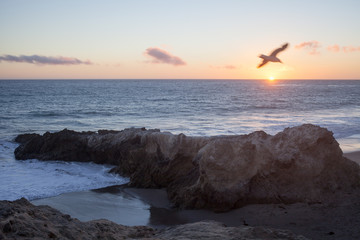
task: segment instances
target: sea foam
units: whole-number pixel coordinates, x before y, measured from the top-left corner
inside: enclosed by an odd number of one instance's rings
[[[16,144],[2,141],[0,144],[0,200],[15,200],[19,198],[24,197],[30,200],[54,196],[58,195],[62,193],[86,190],[127,183],[128,179],[107,172],[113,167],[106,165],[100,165],[92,163],[71,162],[57,161],[40,161],[35,159],[23,161],[18,161],[14,159],[13,154]]]

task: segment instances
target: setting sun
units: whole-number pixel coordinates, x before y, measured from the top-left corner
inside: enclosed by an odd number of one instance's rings
[[[271,76],[271,77],[268,78],[269,81],[271,81],[275,80],[275,78]]]

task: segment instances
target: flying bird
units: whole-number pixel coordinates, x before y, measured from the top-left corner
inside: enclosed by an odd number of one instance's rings
[[[263,66],[269,62],[278,62],[282,63],[280,59],[275,56],[280,52],[284,50],[288,47],[288,42],[281,47],[276,49],[268,56],[262,54],[258,57],[260,58],[264,59],[263,60],[261,64],[259,64],[257,68],[259,68]]]

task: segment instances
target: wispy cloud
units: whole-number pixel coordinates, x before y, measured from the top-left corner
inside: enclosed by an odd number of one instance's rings
[[[319,48],[320,50],[321,46],[320,42],[314,40],[314,41],[303,42],[295,46],[296,49],[304,49],[308,51],[310,53],[308,54],[315,55],[320,54]],[[341,47],[339,44],[335,44],[327,47],[327,51],[337,53],[342,52],[347,53],[356,52],[360,52],[360,46],[356,47],[352,46],[345,46]]]
[[[357,52],[359,51],[360,53],[360,46],[356,47],[352,46],[344,46],[342,47],[337,44],[333,44],[335,45],[329,46],[328,45],[327,50],[333,52],[341,52],[341,51],[345,53]]]
[[[314,40],[312,41],[303,42],[295,46],[296,49],[303,49],[307,50],[310,55],[316,55],[321,53],[317,50],[320,48],[321,48],[320,42]]]
[[[175,56],[168,52],[159,48],[148,48],[147,50],[146,48],[145,55],[146,55],[152,58],[151,64],[152,63],[159,63],[170,64],[176,66],[186,65],[186,62],[184,61],[179,57]]]
[[[217,66],[210,65],[209,67],[213,69],[223,69],[232,70],[237,69],[237,67],[233,65],[229,65]]]
[[[331,52],[339,52],[340,50],[340,46],[336,44],[335,44],[331,46],[326,47],[328,48],[326,49]]]
[[[229,70],[231,70],[236,69],[236,66],[230,65],[226,65],[222,67]]]
[[[36,55],[32,55],[28,56],[24,55],[17,56],[11,55],[4,55],[0,56],[0,62],[3,61],[11,62],[24,63],[36,64],[43,65],[75,65],[84,64],[88,65],[93,64],[89,61],[83,61],[76,58],[57,56],[59,57],[53,57]]]
[[[346,53],[360,51],[360,46],[358,47],[349,46],[345,46],[341,49]]]

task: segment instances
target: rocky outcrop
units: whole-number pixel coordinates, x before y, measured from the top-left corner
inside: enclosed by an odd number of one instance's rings
[[[90,162],[90,161],[101,164],[111,164],[117,166],[111,170],[131,179],[130,185],[137,187],[150,187],[155,188],[166,187],[171,183],[178,179],[187,178],[189,173],[194,170],[193,158],[202,147],[213,138],[193,137],[188,137],[183,134],[175,135],[167,132],[163,133],[156,129],[150,130],[135,128],[118,131],[81,132],[77,132],[65,129],[59,132],[53,133],[48,132],[43,135],[33,134],[28,134],[20,135],[14,140],[22,144],[15,151],[15,156],[17,160],[22,160],[35,158],[41,160],[54,160]]]
[[[107,220],[95,220],[87,222],[81,222],[50,207],[46,206],[34,206],[25,199],[21,199],[13,202],[5,201],[0,201],[0,239],[285,239],[306,239],[305,237],[293,234],[291,231],[259,227],[229,227],[217,222],[201,222],[176,226],[161,230],[156,230],[150,227],[142,226],[136,226],[132,227],[120,225]]]
[[[79,220],[71,218],[69,215],[65,215],[58,211],[48,206],[40,206],[36,207],[23,198],[13,202],[5,201],[0,201],[0,239],[115,239],[138,238],[145,238],[153,236],[154,232],[154,229],[144,226],[129,227],[121,225],[119,225],[107,220],[97,220],[86,222],[80,222]]]
[[[236,208],[246,204],[257,203],[283,203],[306,202],[310,203],[321,202],[332,197],[335,192],[350,192],[359,187],[360,181],[360,169],[357,164],[343,157],[339,145],[328,130],[312,125],[304,125],[299,127],[289,128],[274,136],[270,136],[263,132],[256,132],[249,135],[219,138],[215,139],[199,150],[196,159],[199,170],[199,179],[191,187],[183,188],[181,194],[175,193],[172,198],[177,204],[199,208],[209,208],[220,211],[227,210],[224,206],[231,208]]]
[[[206,137],[188,137],[183,134],[175,135],[157,130],[135,129],[127,129],[118,132],[114,131],[85,132],[79,133],[67,130],[55,133],[46,133],[42,136],[38,135],[20,135],[16,140],[22,144],[14,151],[17,159],[37,158],[43,160],[88,161],[117,165],[112,171],[130,177],[130,185],[137,187],[166,187],[168,191],[168,196],[175,206],[189,208],[207,208],[219,211],[224,211],[252,203],[267,203],[320,202],[325,200],[337,192],[349,192],[359,188],[360,180],[360,167],[355,163],[343,157],[342,152],[332,133],[326,129],[313,125],[308,124],[297,127],[289,128],[273,136],[260,131],[247,135]]]

